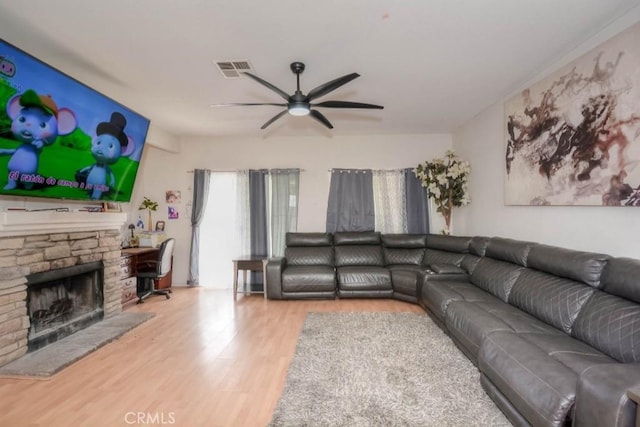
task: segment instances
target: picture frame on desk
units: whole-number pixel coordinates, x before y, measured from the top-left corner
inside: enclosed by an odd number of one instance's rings
[[[164,231],[165,229],[165,221],[157,221],[155,227],[155,231]]]
[[[102,205],[103,212],[121,212],[121,208],[120,203],[114,202],[104,202]]]

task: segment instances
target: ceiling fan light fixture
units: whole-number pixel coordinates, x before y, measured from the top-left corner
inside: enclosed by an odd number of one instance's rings
[[[309,103],[301,102],[294,102],[289,104],[288,110],[289,114],[290,114],[294,116],[304,116],[309,114],[310,112],[310,107]]]

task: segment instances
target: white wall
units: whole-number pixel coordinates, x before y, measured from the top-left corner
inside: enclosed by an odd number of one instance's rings
[[[504,178],[505,168],[503,100],[484,111],[453,134],[453,144],[455,151],[462,157],[470,161],[472,166],[470,185],[472,203],[464,208],[455,209],[453,220],[455,234],[501,236],[539,242],[587,251],[603,252],[613,255],[640,258],[640,246],[637,241],[640,234],[640,208],[620,207],[556,207],[504,206]],[[554,70],[576,58],[636,22],[640,21],[640,6],[621,19],[613,23],[598,35],[586,42],[523,86],[520,90],[541,79]]]
[[[178,240],[174,260],[174,282],[181,284],[187,281],[190,238],[190,205],[193,175],[189,173],[193,168],[230,171],[241,169],[276,168],[301,168],[298,231],[324,231],[331,168],[358,168],[391,169],[413,167],[425,160],[442,156],[446,150],[451,148],[451,136],[446,134],[428,135],[403,135],[336,137],[331,138],[321,137],[216,140],[190,138],[182,141],[181,153],[173,153],[152,147],[145,150],[141,164],[141,179],[136,185],[133,199],[129,207],[132,221],[137,218],[137,207],[144,195],[160,202],[159,211],[153,214],[154,221],[165,220],[168,234]],[[178,204],[180,220],[167,220],[167,205],[164,201],[165,190],[181,190],[183,203]],[[437,222],[434,227],[441,226]]]

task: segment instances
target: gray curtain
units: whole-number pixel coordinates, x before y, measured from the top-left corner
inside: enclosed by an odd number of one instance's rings
[[[268,170],[249,170],[249,177],[250,225],[250,255],[255,256],[268,256],[268,240],[267,217],[266,178]],[[259,291],[263,289],[263,278],[261,273],[252,272],[251,277],[251,291]]]
[[[210,170],[195,169],[194,172],[193,191],[192,212],[191,219],[192,229],[192,233],[189,262],[189,275],[187,283],[190,285],[195,286],[199,284],[199,260],[200,226],[204,217],[204,213],[208,198],[210,181]]]
[[[271,256],[283,256],[285,247],[285,237],[287,232],[297,232],[298,200],[299,179],[300,173],[299,169],[273,169],[270,171],[271,189],[271,213],[270,217],[271,227]]]
[[[373,231],[375,227],[374,200],[373,193],[372,171],[368,169],[361,170],[353,169],[332,169],[327,213],[326,232],[345,231]]]
[[[428,234],[429,230],[428,196],[426,188],[422,187],[420,180],[415,175],[412,169],[405,169],[406,213],[407,211],[407,233]]]

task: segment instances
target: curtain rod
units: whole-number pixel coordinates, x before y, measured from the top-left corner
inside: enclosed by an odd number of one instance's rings
[[[211,172],[233,172],[248,171],[249,169],[237,169],[233,170],[208,170]],[[270,170],[297,170],[301,172],[306,172],[306,169],[294,168],[274,168]],[[194,170],[188,170],[187,173],[194,173]],[[269,171],[269,169],[256,169],[259,170],[264,170]]]

